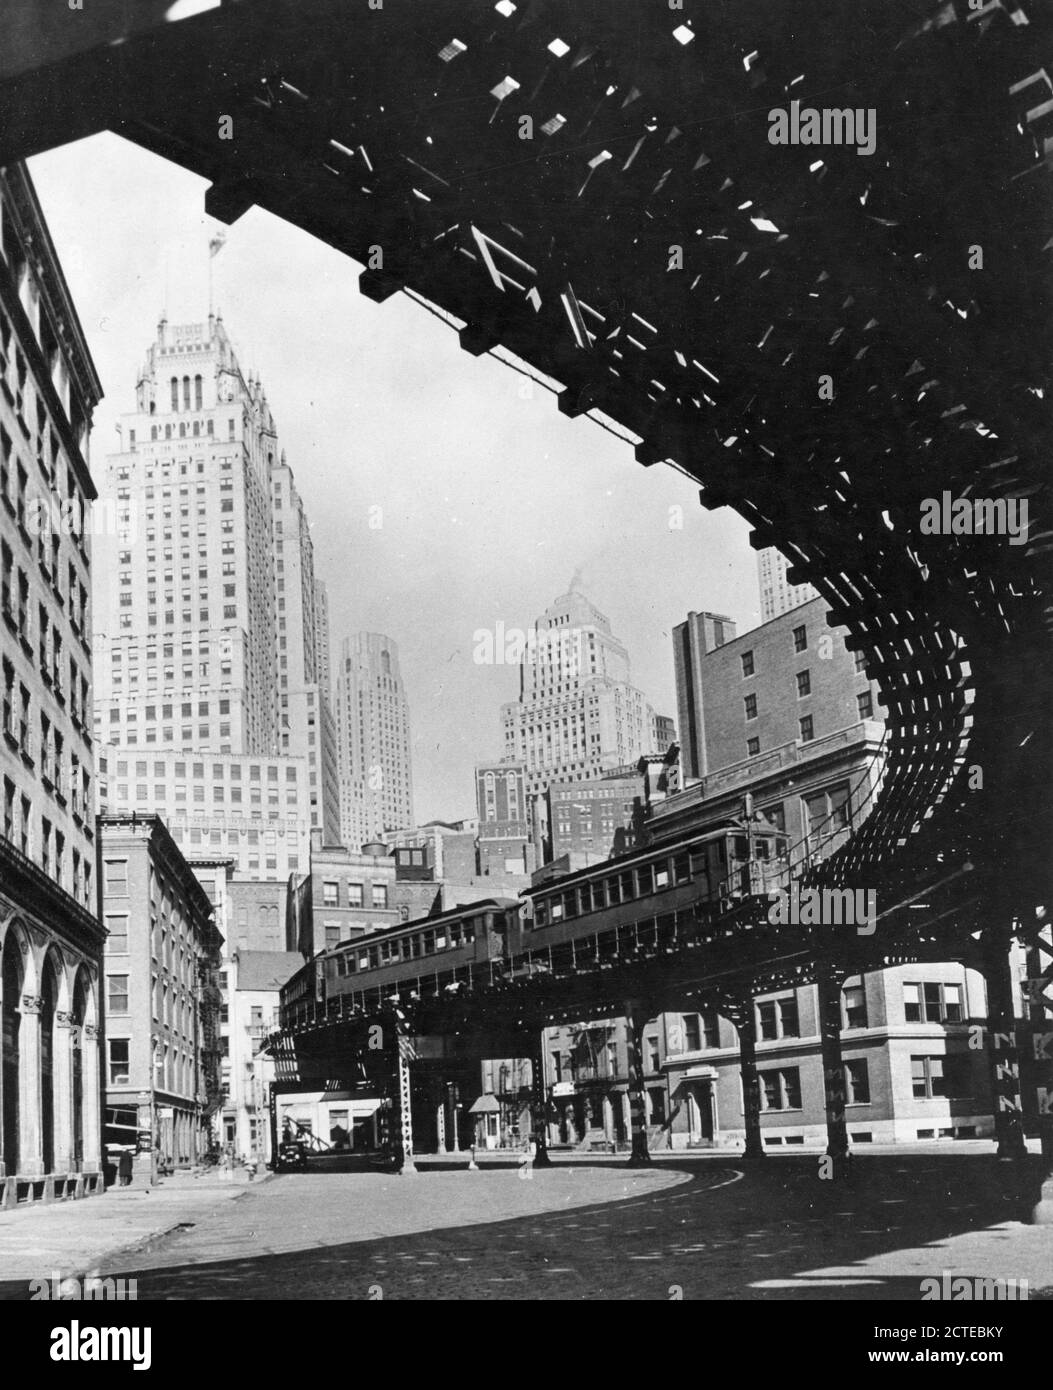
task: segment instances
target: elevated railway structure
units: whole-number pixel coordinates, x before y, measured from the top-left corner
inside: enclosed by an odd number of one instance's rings
[[[108,128],[210,179],[206,210],[231,222],[255,203],[302,227],[362,264],[361,290],[377,302],[402,292],[445,320],[469,356],[492,353],[551,388],[559,410],[621,433],[643,467],[665,462],[697,479],[704,506],[733,506],[752,526],[756,546],[776,545],[792,560],[791,581],[813,582],[878,681],[888,713],[885,777],[869,816],[814,873],[826,887],[875,888],[886,902],[924,902],[926,910],[892,914],[880,930],[885,953],[982,949],[994,967],[1015,933],[1033,953],[1029,1000],[1038,1032],[1049,1018],[1053,960],[1045,915],[1050,898],[1051,509],[1049,484],[1053,121],[1053,9],[1039,0],[854,0],[849,24],[842,0],[682,0],[496,0],[241,0],[177,22],[168,0],[95,0],[81,12],[12,0],[0,68],[0,160],[9,161]],[[1027,536],[925,533],[925,502],[1028,503]],[[833,108],[873,116],[877,145],[772,143],[774,111],[800,132],[802,114]],[[1008,1082],[1003,1143],[1012,1146],[1013,1039],[997,1059]],[[813,959],[811,969],[841,969],[852,953],[840,937]],[[1053,1075],[1046,1075],[1037,1103],[1048,1113]],[[1008,1019],[1004,977],[993,1004]]]

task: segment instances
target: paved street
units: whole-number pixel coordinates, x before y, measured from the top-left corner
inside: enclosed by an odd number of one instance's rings
[[[1053,1239],[1049,1228],[1022,1225],[1033,1191],[1034,1169],[1023,1174],[979,1153],[882,1153],[856,1159],[854,1176],[843,1185],[819,1180],[817,1156],[771,1157],[758,1169],[732,1157],[669,1157],[642,1174],[614,1164],[561,1163],[524,1181],[514,1167],[468,1171],[426,1168],[413,1178],[340,1171],[282,1175],[238,1192],[188,1194],[182,1228],[101,1260],[102,1272],[136,1275],[141,1299],[322,1298],[473,1299],[667,1299],[681,1293],[685,1299],[919,1299],[921,1278],[949,1273],[1029,1280],[1031,1297],[1053,1297]],[[25,1298],[25,1285],[13,1280],[0,1287],[6,1298]],[[0,1228],[0,1259],[8,1274],[5,1246],[10,1227]]]

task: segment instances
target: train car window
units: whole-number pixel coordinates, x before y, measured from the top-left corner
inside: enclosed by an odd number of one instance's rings
[[[580,915],[589,912],[591,909],[589,885],[585,884],[575,890],[573,894],[576,912]]]
[[[621,882],[619,876],[613,876],[607,880],[608,902],[612,905],[616,905],[622,901],[621,888]]]
[[[755,842],[755,857],[759,860],[767,860],[770,856],[770,841],[763,838],[758,838]]]
[[[636,896],[635,892],[634,877],[633,872],[630,870],[624,872],[619,875],[619,880],[621,888],[621,895],[622,901],[628,902]]]
[[[648,864],[638,868],[636,872],[637,874],[638,890],[639,896],[646,896],[654,891],[654,865]]]
[[[376,946],[369,948],[368,957],[369,968],[374,969],[378,968],[379,962],[378,953],[378,949]]]
[[[399,942],[395,941],[387,941],[381,943],[379,948],[380,952],[380,959],[382,963],[390,963],[401,959],[399,948]]]
[[[536,927],[545,927],[548,923],[548,905],[543,899],[537,899],[534,905],[534,923]]]
[[[719,863],[724,866],[727,862],[727,844],[726,839],[722,838],[717,843],[717,854]]]
[[[422,954],[427,955],[434,954],[435,950],[435,935],[434,931],[429,931],[422,934]]]
[[[562,898],[564,917],[571,918],[578,915],[577,899],[577,895],[576,891],[570,891],[563,894]]]
[[[679,885],[691,879],[690,853],[683,852],[673,857],[673,871],[674,881]]]
[[[670,882],[670,874],[668,862],[656,863],[654,869],[654,879],[656,891],[669,887]]]
[[[736,859],[743,860],[749,858],[749,849],[748,838],[737,836],[733,840],[733,853]]]
[[[475,939],[474,927],[469,921],[462,926],[462,941],[464,945],[472,944]]]
[[[435,950],[445,950],[447,947],[447,937],[445,931],[437,929],[435,936]]]
[[[776,853],[778,857],[785,857],[787,852],[787,840],[781,838],[776,840]]]
[[[363,951],[358,954],[358,968],[361,970],[367,970],[370,966],[369,952]]]
[[[562,920],[564,916],[563,906],[563,902],[561,898],[554,898],[551,902],[551,909],[552,919],[554,922]]]
[[[591,906],[593,910],[597,910],[601,909],[605,906],[604,885],[603,880],[596,880],[591,885]]]

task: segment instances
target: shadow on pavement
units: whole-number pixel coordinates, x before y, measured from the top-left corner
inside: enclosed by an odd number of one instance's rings
[[[1013,1234],[991,1229],[1027,1218],[1041,1184],[1042,1162],[1000,1163],[992,1155],[857,1156],[849,1179],[823,1182],[816,1157],[771,1158],[750,1165],[740,1158],[663,1163],[661,1169],[689,1174],[689,1182],[622,1200],[379,1239],[328,1243],[286,1253],[195,1263],[171,1264],[181,1254],[177,1236],[165,1247],[165,1264],[129,1270],[143,1299],[663,1299],[920,1299],[920,1279],[941,1274],[941,1241],[984,1231],[988,1242],[1013,1241]],[[294,1209],[300,1175],[290,1174],[262,1188],[250,1220],[262,1232],[269,1202]],[[884,1275],[864,1267],[864,1262],[892,1252],[911,1274]],[[26,1298],[25,1285],[0,1285],[0,1298]],[[976,1269],[975,1274],[1014,1277],[1010,1269]],[[427,1184],[428,1171],[406,1181]],[[482,1185],[491,1180],[482,1173],[468,1179]]]

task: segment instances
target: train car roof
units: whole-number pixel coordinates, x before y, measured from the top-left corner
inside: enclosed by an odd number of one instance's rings
[[[317,954],[315,960],[334,955],[350,948],[367,947],[377,941],[410,931],[427,929],[490,908],[499,910],[517,908],[522,906],[517,898],[493,897],[458,906],[433,915],[395,924],[348,939]]]
[[[704,831],[684,836],[678,840],[640,848],[569,873],[544,883],[523,890],[522,896],[532,898],[540,895],[562,891],[568,885],[597,876],[619,871],[649,857],[666,856],[729,834],[744,834],[785,835],[785,831],[756,813],[750,821],[737,817],[730,817],[719,824]]]

